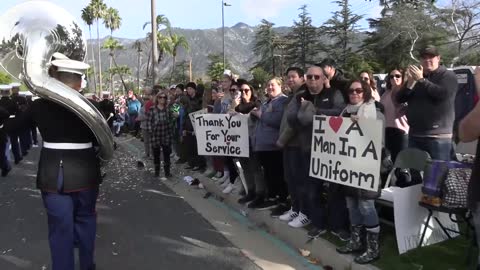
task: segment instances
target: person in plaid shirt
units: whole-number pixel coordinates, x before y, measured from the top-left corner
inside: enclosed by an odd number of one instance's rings
[[[165,177],[171,177],[170,168],[170,159],[172,139],[173,138],[172,121],[173,116],[171,112],[168,108],[167,95],[166,93],[161,92],[154,98],[154,106],[151,107],[148,114],[147,126],[147,130],[150,135],[150,141],[153,153],[155,172],[155,176],[159,177],[160,165],[160,149],[163,152]]]

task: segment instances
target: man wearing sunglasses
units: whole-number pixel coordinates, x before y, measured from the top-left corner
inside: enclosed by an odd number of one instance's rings
[[[407,84],[401,89],[397,95],[397,102],[402,103],[408,102],[407,116],[410,127],[409,134],[409,147],[420,149],[429,153],[432,159],[449,161],[451,157],[453,125],[455,117],[454,105],[458,84],[455,73],[440,65],[441,57],[436,47],[429,45],[420,51],[421,66],[417,66],[413,65],[409,66],[406,73],[407,77]]]
[[[305,204],[299,208],[307,213],[300,212],[298,217],[292,220],[289,225],[293,227],[303,227],[310,223],[314,224],[308,234],[309,238],[315,238],[325,233],[327,229],[344,241],[349,240],[348,225],[348,211],[346,207],[345,197],[338,185],[330,183],[327,190],[325,190],[323,181],[309,177],[309,168],[312,136],[313,120],[313,116],[317,115],[338,116],[346,105],[342,94],[340,90],[333,88],[325,88],[326,77],[323,70],[320,65],[315,65],[309,68],[305,76],[307,89],[295,95],[296,105],[287,109],[287,119],[289,124],[298,130],[300,141],[303,142],[300,146],[302,154],[301,168],[297,177],[301,177],[306,185],[305,190],[305,198],[302,203]],[[327,204],[322,196],[325,192],[328,193]]]

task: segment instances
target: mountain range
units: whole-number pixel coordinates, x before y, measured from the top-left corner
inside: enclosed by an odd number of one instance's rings
[[[207,69],[209,64],[208,55],[213,54],[222,55],[222,28],[210,29],[184,29],[176,28],[172,30],[177,34],[185,36],[191,49],[187,52],[180,47],[176,59],[177,64],[182,61],[192,62],[192,73],[194,78],[202,78],[207,79]],[[234,71],[242,77],[246,78],[251,77],[249,70],[254,64],[258,58],[252,50],[255,36],[256,27],[241,22],[231,27],[225,27],[225,46],[226,58]],[[115,38],[123,45],[124,49],[116,51],[115,58],[118,65],[127,65],[131,69],[133,76],[136,76],[138,67],[138,55],[137,51],[134,47],[135,39]],[[145,78],[147,67],[147,61],[151,48],[150,42],[147,38],[139,39],[143,44],[143,51],[140,55],[140,77]],[[166,56],[158,66],[160,76],[169,75],[172,67],[172,56]],[[102,59],[102,70],[107,70],[109,67],[109,50],[102,49],[101,53]],[[95,58],[97,58],[97,39],[88,40],[89,47],[87,53],[91,53],[91,46],[95,47]],[[290,27],[278,27],[274,30],[280,33],[285,33],[289,31]],[[100,40],[101,45],[107,37]],[[90,55],[88,57],[90,64],[92,64]]]

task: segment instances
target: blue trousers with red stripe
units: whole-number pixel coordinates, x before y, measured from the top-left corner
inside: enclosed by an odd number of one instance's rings
[[[94,251],[96,232],[96,214],[95,207],[98,194],[98,188],[69,193],[61,192],[63,184],[63,176],[62,169],[60,169],[58,181],[60,191],[58,193],[42,192],[42,196],[48,217],[49,241],[51,253],[52,266],[52,270],[75,270],[74,253],[75,243],[78,243],[80,266],[80,270],[94,270]]]

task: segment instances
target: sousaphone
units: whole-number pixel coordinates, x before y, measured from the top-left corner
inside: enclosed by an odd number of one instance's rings
[[[104,160],[110,159],[113,155],[113,147],[114,143],[112,134],[106,121],[96,107],[78,92],[48,75],[52,53],[59,52],[74,60],[84,61],[86,54],[86,41],[81,28],[67,11],[47,1],[31,1],[19,4],[6,11],[0,18],[0,66],[15,79],[23,81],[30,89],[34,93],[40,97],[53,101],[69,109],[82,119],[95,135],[100,146],[99,157]]]

